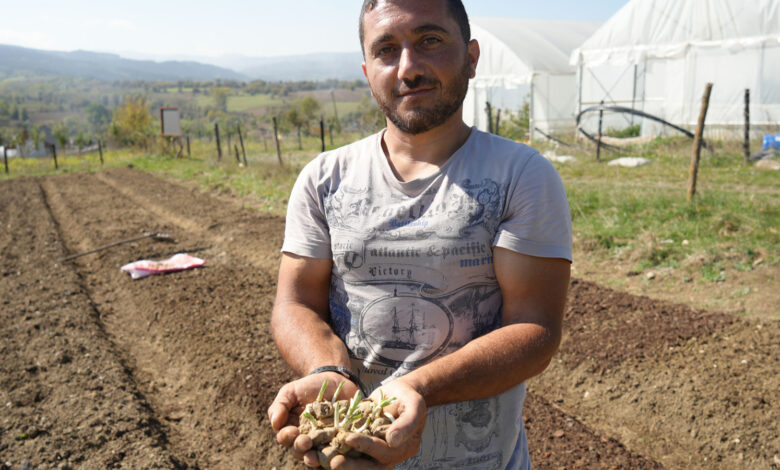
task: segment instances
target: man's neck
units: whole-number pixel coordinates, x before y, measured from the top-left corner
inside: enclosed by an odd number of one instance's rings
[[[413,135],[401,131],[390,122],[383,136],[382,145],[386,156],[397,178],[402,181],[410,181],[428,176],[436,172],[465,142],[468,138],[471,130],[462,120],[460,113],[457,113],[445,123],[424,133]]]

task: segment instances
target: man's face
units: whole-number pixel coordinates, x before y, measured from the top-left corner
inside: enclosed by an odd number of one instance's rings
[[[364,19],[365,36],[363,45],[365,57],[363,68],[373,95],[386,117],[402,132],[416,135],[440,126],[453,117],[460,119],[461,106],[467,91],[469,78],[473,78],[480,50],[475,40],[468,45],[464,44],[459,26],[449,13],[444,0],[392,0],[379,3],[375,9],[365,14]]]

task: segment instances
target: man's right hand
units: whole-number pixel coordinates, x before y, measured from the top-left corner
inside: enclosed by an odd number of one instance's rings
[[[308,436],[301,436],[298,431],[299,417],[307,404],[315,401],[324,381],[329,380],[324,396],[325,399],[331,399],[340,383],[345,382],[338,399],[346,399],[352,397],[358,389],[356,385],[339,374],[332,372],[318,374],[307,376],[286,384],[281,388],[273,402],[268,409],[268,415],[271,426],[277,434],[277,442],[282,445],[293,450],[293,457],[311,467],[319,467],[319,461],[316,451],[312,450],[312,442]]]

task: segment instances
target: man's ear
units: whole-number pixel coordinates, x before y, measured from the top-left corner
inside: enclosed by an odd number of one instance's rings
[[[475,39],[473,39],[467,44],[470,67],[470,78],[474,78],[476,75],[476,71],[478,63],[480,56],[480,47],[478,41]]]
[[[362,65],[362,69],[363,73],[367,80],[368,82],[368,76],[365,62],[363,62]],[[369,83],[369,89],[372,97],[374,97],[374,95],[370,85],[370,80]]]

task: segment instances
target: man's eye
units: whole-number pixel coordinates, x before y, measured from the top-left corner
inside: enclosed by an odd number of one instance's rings
[[[422,44],[427,46],[431,46],[439,44],[441,41],[439,38],[435,37],[427,37],[422,40]]]
[[[377,49],[376,54],[377,56],[382,57],[380,56],[385,56],[392,53],[394,49],[392,46],[384,46]]]

